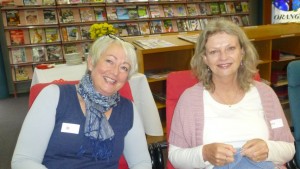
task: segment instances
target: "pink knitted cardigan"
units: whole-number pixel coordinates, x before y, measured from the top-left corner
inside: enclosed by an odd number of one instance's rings
[[[172,121],[169,139],[169,143],[176,146],[183,148],[189,148],[198,146],[203,144],[204,113],[203,96],[203,86],[200,82],[189,88],[184,91],[184,92],[180,97],[175,109]],[[271,87],[261,82],[254,81],[254,85],[258,90],[262,103],[263,108],[265,113],[265,117],[269,130],[269,139],[271,140],[278,141],[295,142],[291,132],[287,121],[280,103],[277,96]],[[282,119],[283,123],[283,127],[272,129],[271,126],[270,121],[276,119]],[[219,132],[217,131],[211,131],[214,132]]]

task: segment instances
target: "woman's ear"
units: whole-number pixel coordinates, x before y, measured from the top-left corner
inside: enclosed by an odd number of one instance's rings
[[[243,47],[241,53],[242,57],[246,56],[245,55],[245,51]]]
[[[201,56],[203,57],[203,60],[206,65],[207,63],[207,56],[205,55]]]

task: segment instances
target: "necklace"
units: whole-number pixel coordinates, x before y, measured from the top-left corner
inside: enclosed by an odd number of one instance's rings
[[[240,97],[238,96],[240,96],[239,93],[239,89],[238,87],[235,91],[234,95],[232,96],[234,97],[227,97],[226,95],[226,98],[220,95],[218,92],[214,91],[213,94],[215,100],[221,102],[223,104],[228,105],[226,106],[230,107],[238,101]]]

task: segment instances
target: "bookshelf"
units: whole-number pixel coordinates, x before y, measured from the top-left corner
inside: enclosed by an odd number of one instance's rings
[[[9,70],[7,74],[11,79],[15,96],[18,92],[19,86],[23,83],[30,83],[31,78],[34,67],[39,64],[66,63],[66,54],[77,52],[83,59],[92,41],[89,34],[89,29],[92,24],[105,22],[113,25],[118,31],[118,36],[125,37],[156,36],[180,33],[186,33],[198,31],[204,28],[208,20],[214,18],[223,17],[235,21],[242,26],[246,26],[250,25],[248,17],[250,13],[248,4],[249,0],[228,0],[224,1],[218,0],[177,0],[173,1],[139,0],[34,0],[9,0],[7,4],[1,6],[1,11],[4,31],[8,56]],[[172,51],[179,52],[183,55],[191,55],[192,49],[180,50],[174,48],[170,48],[165,52],[160,52],[161,55],[166,55]],[[182,61],[188,62],[182,57],[177,57],[177,65]],[[171,69],[179,67],[170,65]],[[151,60],[151,57],[146,57],[145,60]]]
[[[259,54],[260,63],[258,65],[260,76],[276,90],[276,87],[286,86],[288,81],[280,81],[280,83],[272,81],[272,74],[277,70],[284,70],[289,62],[293,60],[300,59],[300,44],[298,43],[300,39],[300,23],[291,23],[289,24],[284,24],[268,25],[244,27],[243,28],[249,38],[256,48]],[[137,45],[136,44],[137,49],[139,68],[139,72],[147,74],[148,71],[157,70],[182,70],[189,69],[189,63],[194,51],[194,43],[181,39],[177,36],[194,36],[197,32],[188,32],[184,34],[180,33],[175,34],[165,34],[153,37],[137,37],[135,38],[129,37],[125,39],[131,42],[137,39],[144,39],[155,38],[165,40],[174,43],[176,46],[152,49],[145,49]],[[164,93],[166,88],[165,78],[154,79],[148,78],[149,85],[153,93]],[[288,53],[296,57],[293,59],[275,60],[272,56],[272,51],[278,51]],[[166,106],[161,101],[157,101],[157,109],[163,110]],[[282,100],[282,105],[288,105],[288,100]]]

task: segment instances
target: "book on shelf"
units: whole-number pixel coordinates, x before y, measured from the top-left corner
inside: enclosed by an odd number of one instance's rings
[[[141,34],[142,35],[149,35],[150,33],[150,29],[149,24],[146,20],[145,22],[139,22],[139,26]]]
[[[117,28],[118,32],[118,35],[121,36],[128,36],[128,32],[126,23],[118,23],[113,25],[115,26],[113,27]]]
[[[226,10],[226,2],[219,2],[220,13],[222,14],[226,14],[227,13]]]
[[[126,23],[127,28],[128,36],[137,36],[141,35],[139,28],[139,26],[137,22],[129,22],[131,23]]]
[[[24,33],[22,29],[17,29],[15,30],[9,30],[10,36],[11,45],[23,45],[25,44],[25,40]]]
[[[106,1],[104,0],[85,0],[82,2],[87,3],[104,3]]]
[[[65,44],[64,47],[64,52],[65,54],[78,53],[79,49],[78,51],[78,46],[75,44]]]
[[[60,10],[61,22],[62,23],[70,23],[75,22],[74,14],[72,10],[72,9],[67,8],[63,8]]]
[[[46,42],[48,43],[55,42],[59,42],[60,40],[60,36],[59,29],[57,28],[45,28]]]
[[[66,27],[62,27],[61,30],[62,41],[68,41],[68,35],[67,28]]]
[[[123,2],[148,2],[148,0],[126,0]]]
[[[80,31],[82,40],[87,40],[91,39],[90,34],[90,32],[89,31],[91,26],[89,25],[83,25],[85,26],[80,26]]]
[[[12,50],[11,48],[12,62],[10,63],[15,64],[23,63],[27,62],[27,60],[25,48],[13,48]]]
[[[82,51],[86,57],[89,53],[89,50],[92,44],[92,42],[84,42],[86,43],[81,43],[82,48],[81,46],[82,50]]]
[[[48,57],[48,61],[58,61],[63,59],[61,47],[60,45],[50,45],[46,47],[47,57]]]
[[[117,19],[120,20],[128,20],[129,18],[128,12],[128,8],[122,6],[118,6],[116,7]]]
[[[20,24],[20,21],[19,14],[18,10],[8,10],[10,11],[6,11],[6,14],[7,26],[16,26]]]
[[[25,10],[25,20],[27,25],[35,25],[39,24],[38,17],[39,19],[38,15],[38,11],[36,10]]]
[[[243,1],[241,2],[242,12],[249,12],[248,2],[247,1]]]
[[[164,33],[163,24],[161,20],[152,20],[151,23],[151,32],[154,34]]]
[[[23,81],[31,79],[32,75],[32,70],[31,66],[16,66],[13,68],[13,72],[12,73],[14,74],[13,78],[14,76],[14,81]]]
[[[78,27],[76,26],[68,26],[67,28],[66,26],[67,34],[67,41],[69,41],[80,40],[79,31]]]
[[[136,39],[138,40],[134,40],[133,43],[134,43],[145,49],[162,48],[167,47],[176,46],[176,45],[170,42],[160,39]]]
[[[94,9],[95,17],[96,21],[106,21],[107,18],[105,8],[103,7],[94,7]]]
[[[180,32],[184,32],[188,31],[188,24],[186,20],[184,19],[178,19],[177,21],[176,19],[178,31]]]
[[[165,4],[167,5],[163,5],[163,8],[165,17],[174,17],[175,15],[174,14],[174,10],[173,5]]]
[[[164,32],[178,32],[178,30],[176,20],[163,20]]]
[[[24,7],[25,6],[38,5],[38,4],[37,0],[23,0]]]
[[[241,26],[243,26],[243,23],[241,17],[242,16],[234,15],[232,16],[231,17],[233,22],[238,25]]]
[[[174,15],[176,16],[180,16],[178,17],[183,16],[187,16],[186,6],[183,4],[175,4],[174,7]]]
[[[197,42],[199,35],[200,34],[195,34],[193,35],[178,35],[178,38],[188,41],[193,43],[197,43]]]
[[[219,3],[217,2],[210,2],[209,4],[211,13],[212,15],[216,15],[220,14],[220,12]]]
[[[202,15],[208,15],[210,14],[209,10],[211,9],[207,9],[210,7],[206,4],[208,3],[202,2],[200,3],[199,4],[199,14]]]
[[[248,15],[245,15],[241,16],[241,17],[243,25],[244,26],[250,26],[251,25],[249,21]]]
[[[41,43],[45,43],[46,42],[45,33],[44,29],[42,28],[32,28],[34,29],[29,29],[30,40],[31,44]]]
[[[78,4],[82,3],[82,0],[69,0],[69,3],[72,4]]]
[[[213,15],[211,7],[211,3],[213,2],[207,2],[206,4],[205,2],[206,11],[206,15]]]
[[[81,8],[79,9],[80,13],[81,22],[86,22],[95,21],[95,15],[92,7],[84,7],[86,8]]]
[[[112,6],[108,6],[106,7],[107,19],[110,20],[117,20],[118,18],[117,11],[116,7]]]
[[[57,24],[57,20],[56,11],[55,9],[45,9],[43,10],[44,18],[44,24]]]
[[[35,46],[37,47],[32,47],[32,61],[35,62],[45,62],[46,60],[46,54],[45,47],[43,46]]]
[[[128,13],[129,19],[138,19],[139,17],[137,9],[137,6],[127,6],[126,8],[128,9]]]
[[[69,0],[56,0],[57,4],[60,5],[65,4],[69,4]]]
[[[55,5],[55,0],[43,0],[42,3],[44,5]]]
[[[187,12],[188,16],[198,16],[199,14],[199,8],[197,4],[188,4],[186,5],[187,9]]]
[[[235,1],[234,3],[235,11],[236,13],[240,13],[243,12],[242,5],[241,7],[241,2],[239,1]]]
[[[158,18],[166,16],[164,14],[164,10],[162,6],[163,5],[150,5],[149,8],[150,14],[152,19],[153,18]]]
[[[196,31],[201,30],[201,26],[199,20],[197,19],[189,19],[187,20],[188,24],[188,30],[191,31]]]
[[[234,14],[232,13],[236,13],[235,8],[235,6],[233,2],[226,2],[225,4],[227,5],[225,6],[226,8],[227,13]]]
[[[149,18],[149,13],[147,7],[148,6],[138,6],[137,13],[138,13],[138,17],[141,18]]]
[[[106,0],[106,3],[116,3],[120,1],[124,1],[122,0]]]

